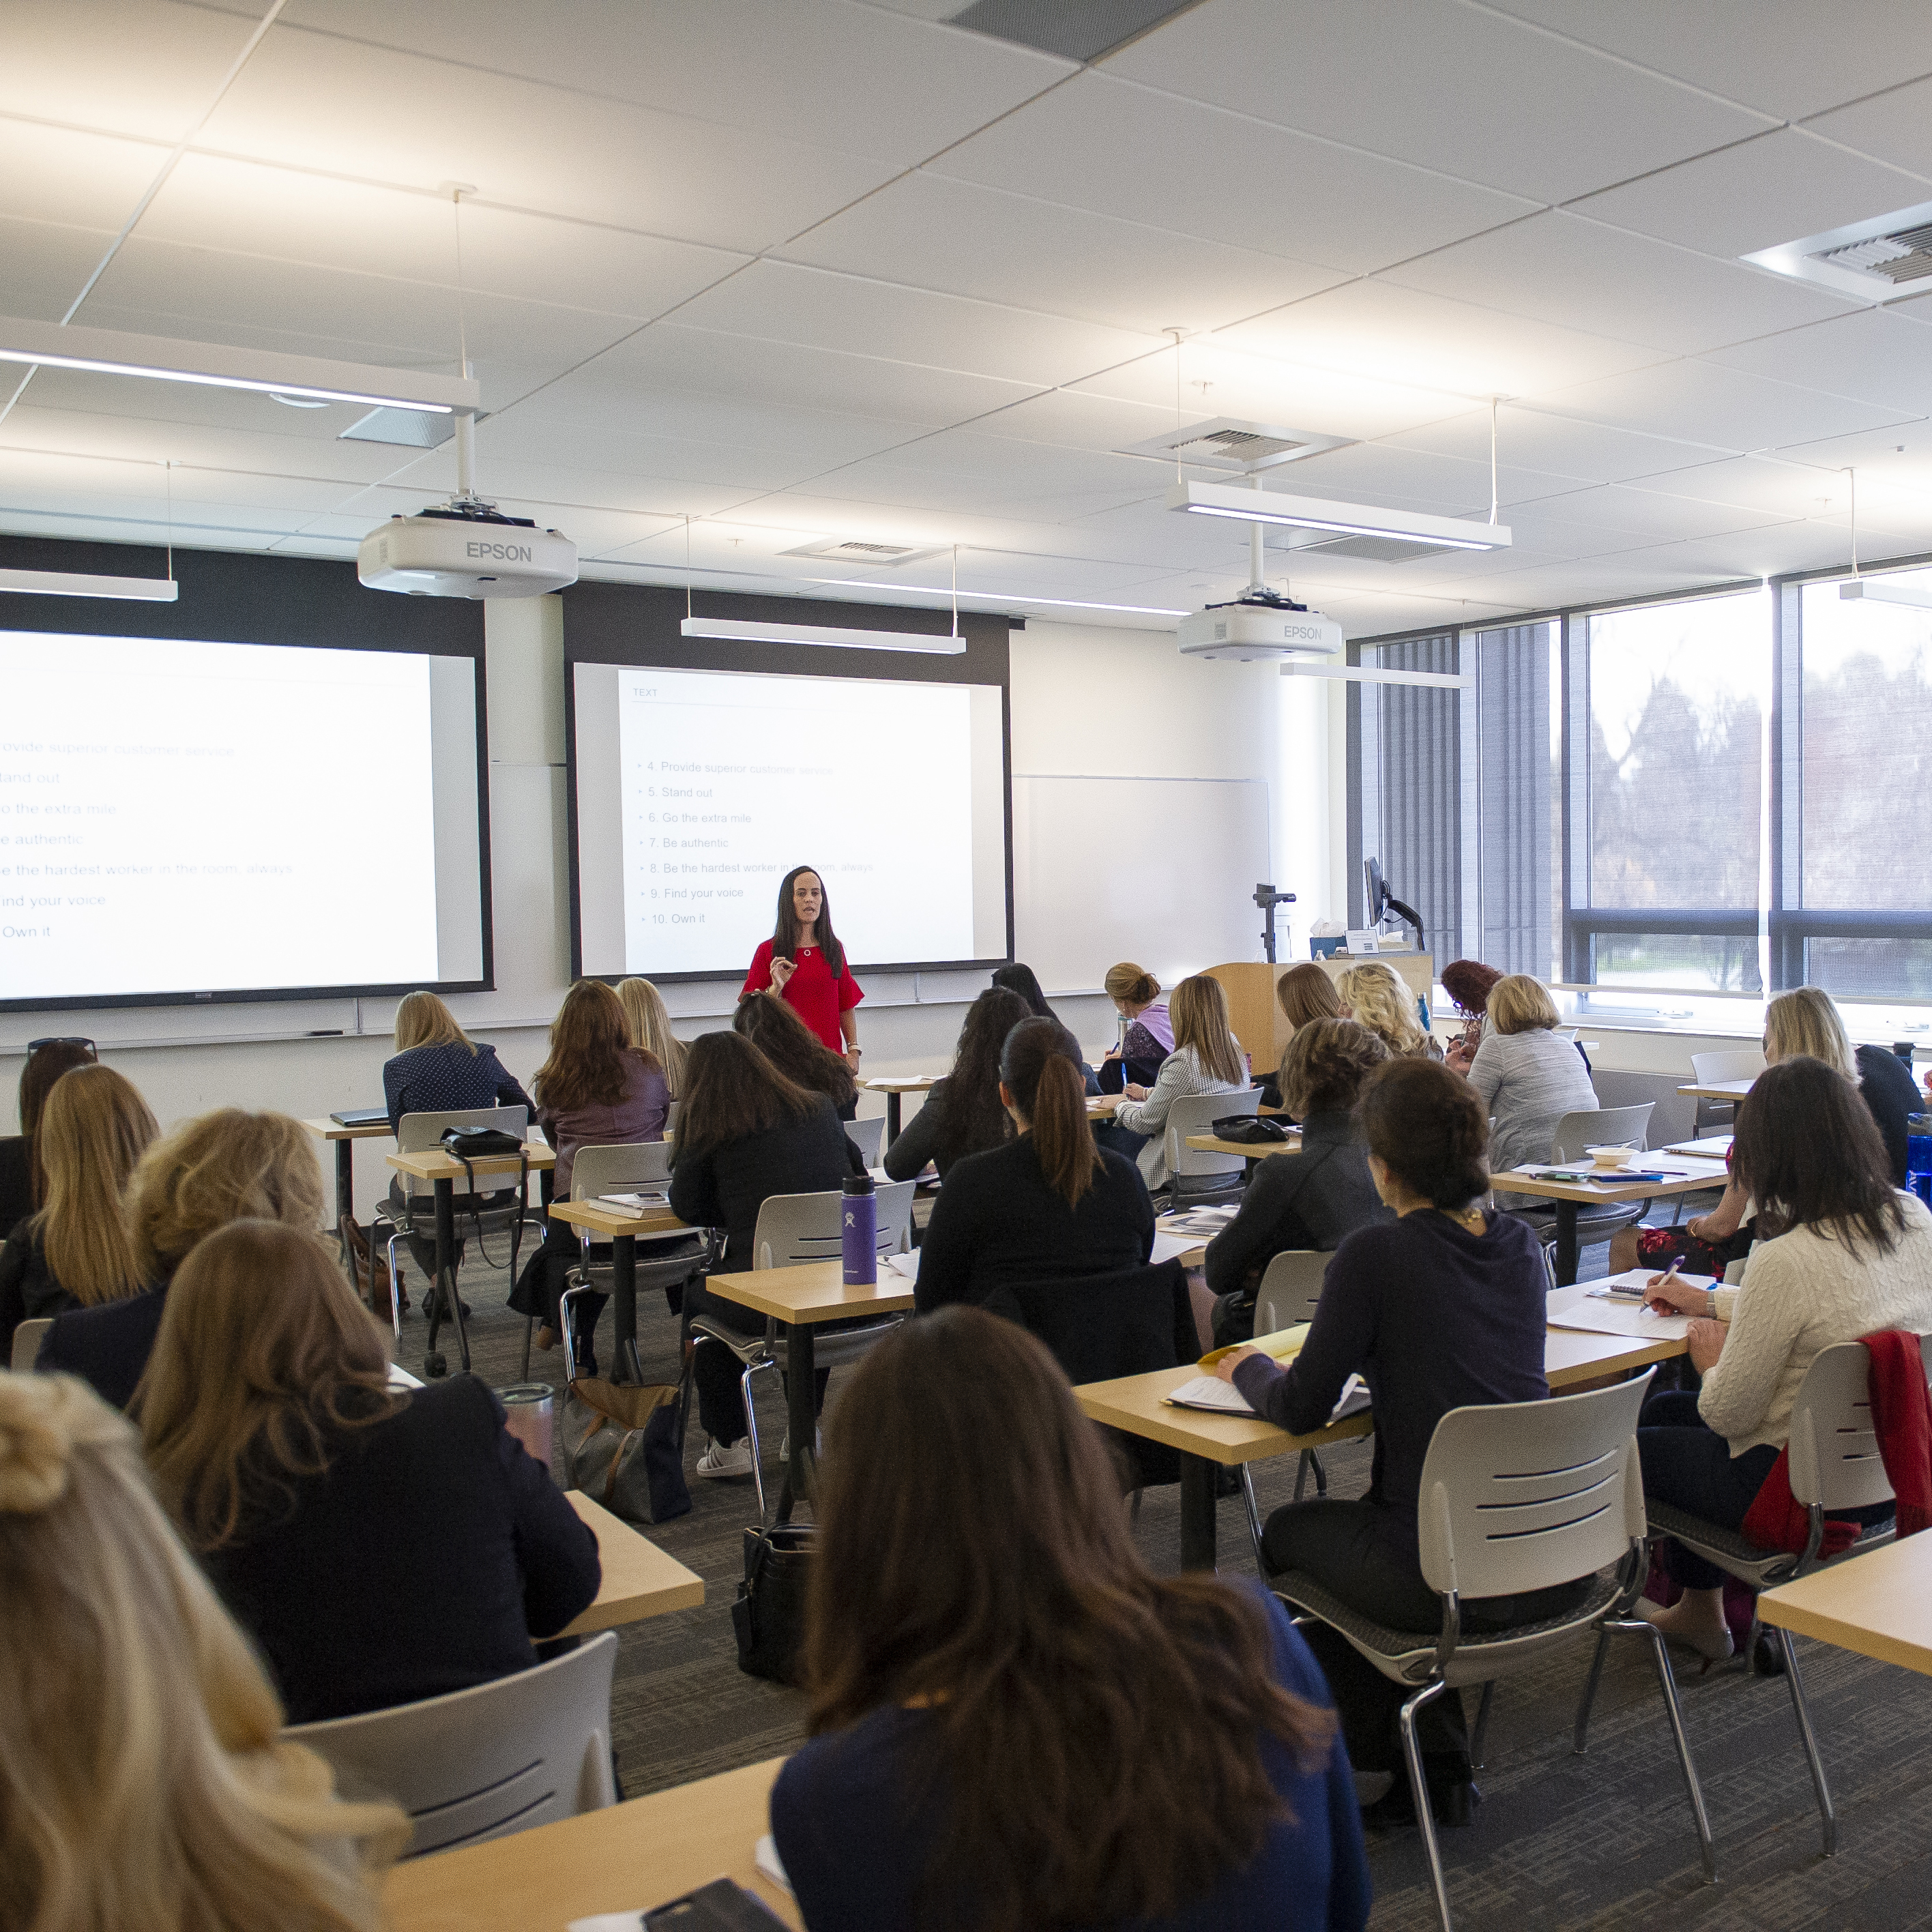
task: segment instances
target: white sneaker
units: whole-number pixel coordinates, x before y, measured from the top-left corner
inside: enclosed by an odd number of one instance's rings
[[[726,1446],[711,1439],[706,1451],[695,1465],[695,1474],[705,1478],[749,1476],[754,1471],[748,1441],[742,1438],[738,1442]]]
[[[782,1441],[779,1460],[782,1466],[788,1463],[790,1445],[788,1430]],[[822,1458],[822,1430],[814,1430],[814,1456]]]

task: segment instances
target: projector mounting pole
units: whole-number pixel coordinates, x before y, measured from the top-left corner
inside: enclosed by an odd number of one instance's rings
[[[1247,590],[1250,595],[1265,591],[1264,525],[1258,520],[1250,524],[1250,581]],[[1256,473],[1251,479],[1252,488],[1258,492],[1264,488],[1261,476]]]
[[[1277,892],[1270,882],[1258,884],[1252,896],[1254,902],[1264,911],[1264,922],[1262,935],[1266,961],[1271,964],[1277,962],[1274,908],[1279,904],[1295,903],[1296,896],[1292,892]]]

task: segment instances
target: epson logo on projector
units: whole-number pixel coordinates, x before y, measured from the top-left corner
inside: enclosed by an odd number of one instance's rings
[[[534,560],[533,551],[527,546],[472,541],[466,544],[466,554],[470,558],[509,562],[532,562]]]

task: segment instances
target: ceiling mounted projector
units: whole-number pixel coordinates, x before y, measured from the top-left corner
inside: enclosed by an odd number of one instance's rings
[[[1257,598],[1251,590],[1235,602],[1210,607],[1183,619],[1176,628],[1180,653],[1206,658],[1243,660],[1276,659],[1308,654],[1332,656],[1342,652],[1345,641],[1340,625],[1325,616],[1268,592]]]
[[[578,574],[575,544],[554,530],[538,531],[531,520],[502,516],[493,506],[476,500],[458,498],[411,517],[396,516],[363,539],[356,558],[358,579],[368,588],[414,595],[472,598],[531,597],[548,594],[574,583]]]

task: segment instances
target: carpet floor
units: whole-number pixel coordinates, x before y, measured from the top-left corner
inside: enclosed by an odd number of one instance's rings
[[[1898,1932],[1932,1926],[1932,1680],[1802,1640],[1804,1682],[1840,1820],[1840,1854],[1828,1861],[1784,1682],[1678,1660],[1686,1726],[1717,1840],[1719,1882],[1707,1886],[1647,1645],[1629,1638],[1614,1643],[1594,1708],[1587,1756],[1572,1754],[1570,1730],[1591,1651],[1583,1640],[1497,1692],[1474,1825],[1442,1835],[1453,1911],[1467,1932],[1597,1932],[1668,1925],[1676,1932]],[[634,1796],[790,1751],[804,1739],[801,1696],[740,1672],[728,1612],[742,1568],[742,1531],[756,1515],[750,1480],[704,1480],[691,1474],[692,1514],[647,1533],[705,1580],[706,1605],[623,1629],[614,1694],[614,1737],[626,1794]],[[1371,1837],[1374,1932],[1424,1932],[1438,1924],[1422,1841],[1412,1829]],[[465,1272],[475,1370],[496,1387],[517,1381],[524,1323],[502,1305],[505,1277],[472,1264]],[[1179,1564],[1178,1491],[1148,1492],[1135,1532],[1150,1564],[1170,1571]],[[647,1378],[675,1376],[676,1325],[661,1306],[641,1303],[639,1336]],[[1254,1559],[1238,1498],[1220,1505],[1220,1545],[1224,1574],[1252,1575]],[[1327,1457],[1331,1493],[1352,1496],[1366,1489],[1371,1452],[1368,1443],[1341,1444]],[[758,1401],[771,1481],[785,1422],[774,1378],[764,1376]],[[1288,1460],[1255,1466],[1263,1513],[1291,1500],[1295,1465]],[[424,1324],[406,1316],[399,1359],[419,1372]],[[562,1384],[561,1350],[532,1355],[531,1378]],[[688,1474],[704,1445],[694,1422],[686,1450]],[[1586,1256],[1585,1279],[1606,1271],[1600,1249]]]

